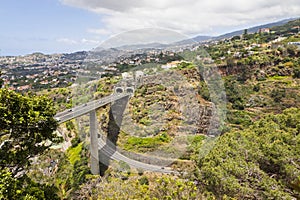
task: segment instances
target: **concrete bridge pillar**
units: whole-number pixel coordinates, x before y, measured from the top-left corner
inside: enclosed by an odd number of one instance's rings
[[[97,123],[96,110],[94,110],[90,112],[90,155],[91,169],[91,173],[95,175],[100,173],[99,163],[98,150],[98,136]]]
[[[126,108],[126,106],[129,100],[129,96],[126,96],[122,98],[114,101],[112,104],[110,108],[109,114],[108,131],[105,146],[101,148],[99,152],[100,168],[100,175],[103,176],[106,170],[107,170],[110,163],[110,156],[114,154],[117,149],[116,148],[122,122],[123,118],[123,114]]]

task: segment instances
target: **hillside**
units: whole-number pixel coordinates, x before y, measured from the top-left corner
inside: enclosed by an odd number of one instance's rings
[[[57,147],[47,151],[28,168],[27,174],[33,182],[49,185],[60,199],[300,199],[300,58],[300,47],[289,43],[300,41],[299,27],[300,21],[298,19],[273,25],[268,32],[246,32],[174,53],[158,54],[154,57],[140,64],[113,63],[116,70],[101,79],[82,84],[84,77],[70,87],[45,90],[38,92],[55,100],[55,110],[60,111],[68,109],[75,105],[82,105],[92,99],[99,99],[113,93],[116,85],[133,84],[128,77],[137,72],[143,73],[141,81],[135,84],[136,88],[123,114],[119,133],[113,138],[118,147],[118,151],[131,158],[151,164],[163,164],[162,167],[171,167],[178,173],[170,174],[163,174],[131,168],[127,163],[112,161],[102,177],[98,175],[91,175],[89,168],[89,119],[87,115],[63,124],[57,129],[62,133],[68,150],[63,151]],[[109,131],[114,117],[111,104],[97,110],[99,134],[104,138],[110,138]],[[87,55],[83,53],[71,55],[68,59],[80,59]],[[49,160],[55,161],[55,165],[50,165]]]
[[[265,24],[253,27],[247,28],[247,32],[252,34],[258,32],[259,32],[260,29],[269,28],[278,26],[279,27],[286,24],[291,21],[293,21],[296,19],[287,19],[283,20],[276,22]],[[244,30],[238,30],[236,31],[215,37],[214,39],[218,40],[223,39],[230,38],[234,36],[241,35],[244,33]]]

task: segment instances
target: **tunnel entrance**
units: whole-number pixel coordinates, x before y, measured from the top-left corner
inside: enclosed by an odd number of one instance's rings
[[[128,93],[133,94],[134,92],[134,88],[130,87],[127,87],[126,89],[126,93]]]
[[[115,89],[115,93],[120,94],[124,92],[124,89],[120,87],[118,87]]]

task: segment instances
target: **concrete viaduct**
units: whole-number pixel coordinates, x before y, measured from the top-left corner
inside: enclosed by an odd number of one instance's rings
[[[174,173],[171,168],[148,164],[134,160],[123,155],[116,150],[116,134],[119,134],[120,126],[122,122],[123,114],[130,97],[134,94],[134,87],[116,87],[113,94],[100,99],[91,101],[82,105],[77,106],[72,108],[56,114],[55,117],[59,124],[63,123],[70,120],[74,119],[83,115],[89,114],[90,128],[90,148],[91,154],[90,160],[91,170],[92,174],[103,174],[105,169],[108,165],[110,160],[123,161],[127,163],[131,167],[143,169],[147,171],[151,171],[165,173]],[[98,137],[98,129],[97,131],[98,124],[96,114],[96,110],[101,107],[105,105],[111,103],[111,108],[116,108],[110,110],[116,113],[110,113],[109,131],[112,135],[107,137],[106,142],[102,137]]]

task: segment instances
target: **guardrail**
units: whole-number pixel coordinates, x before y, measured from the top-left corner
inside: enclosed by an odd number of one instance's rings
[[[61,112],[56,114],[54,117],[58,122],[58,123],[62,123],[75,118],[79,117],[88,113],[94,110],[107,104],[117,100],[131,95],[130,93],[120,93],[122,94],[117,93],[106,97],[100,98],[102,99],[92,101],[75,107]]]

